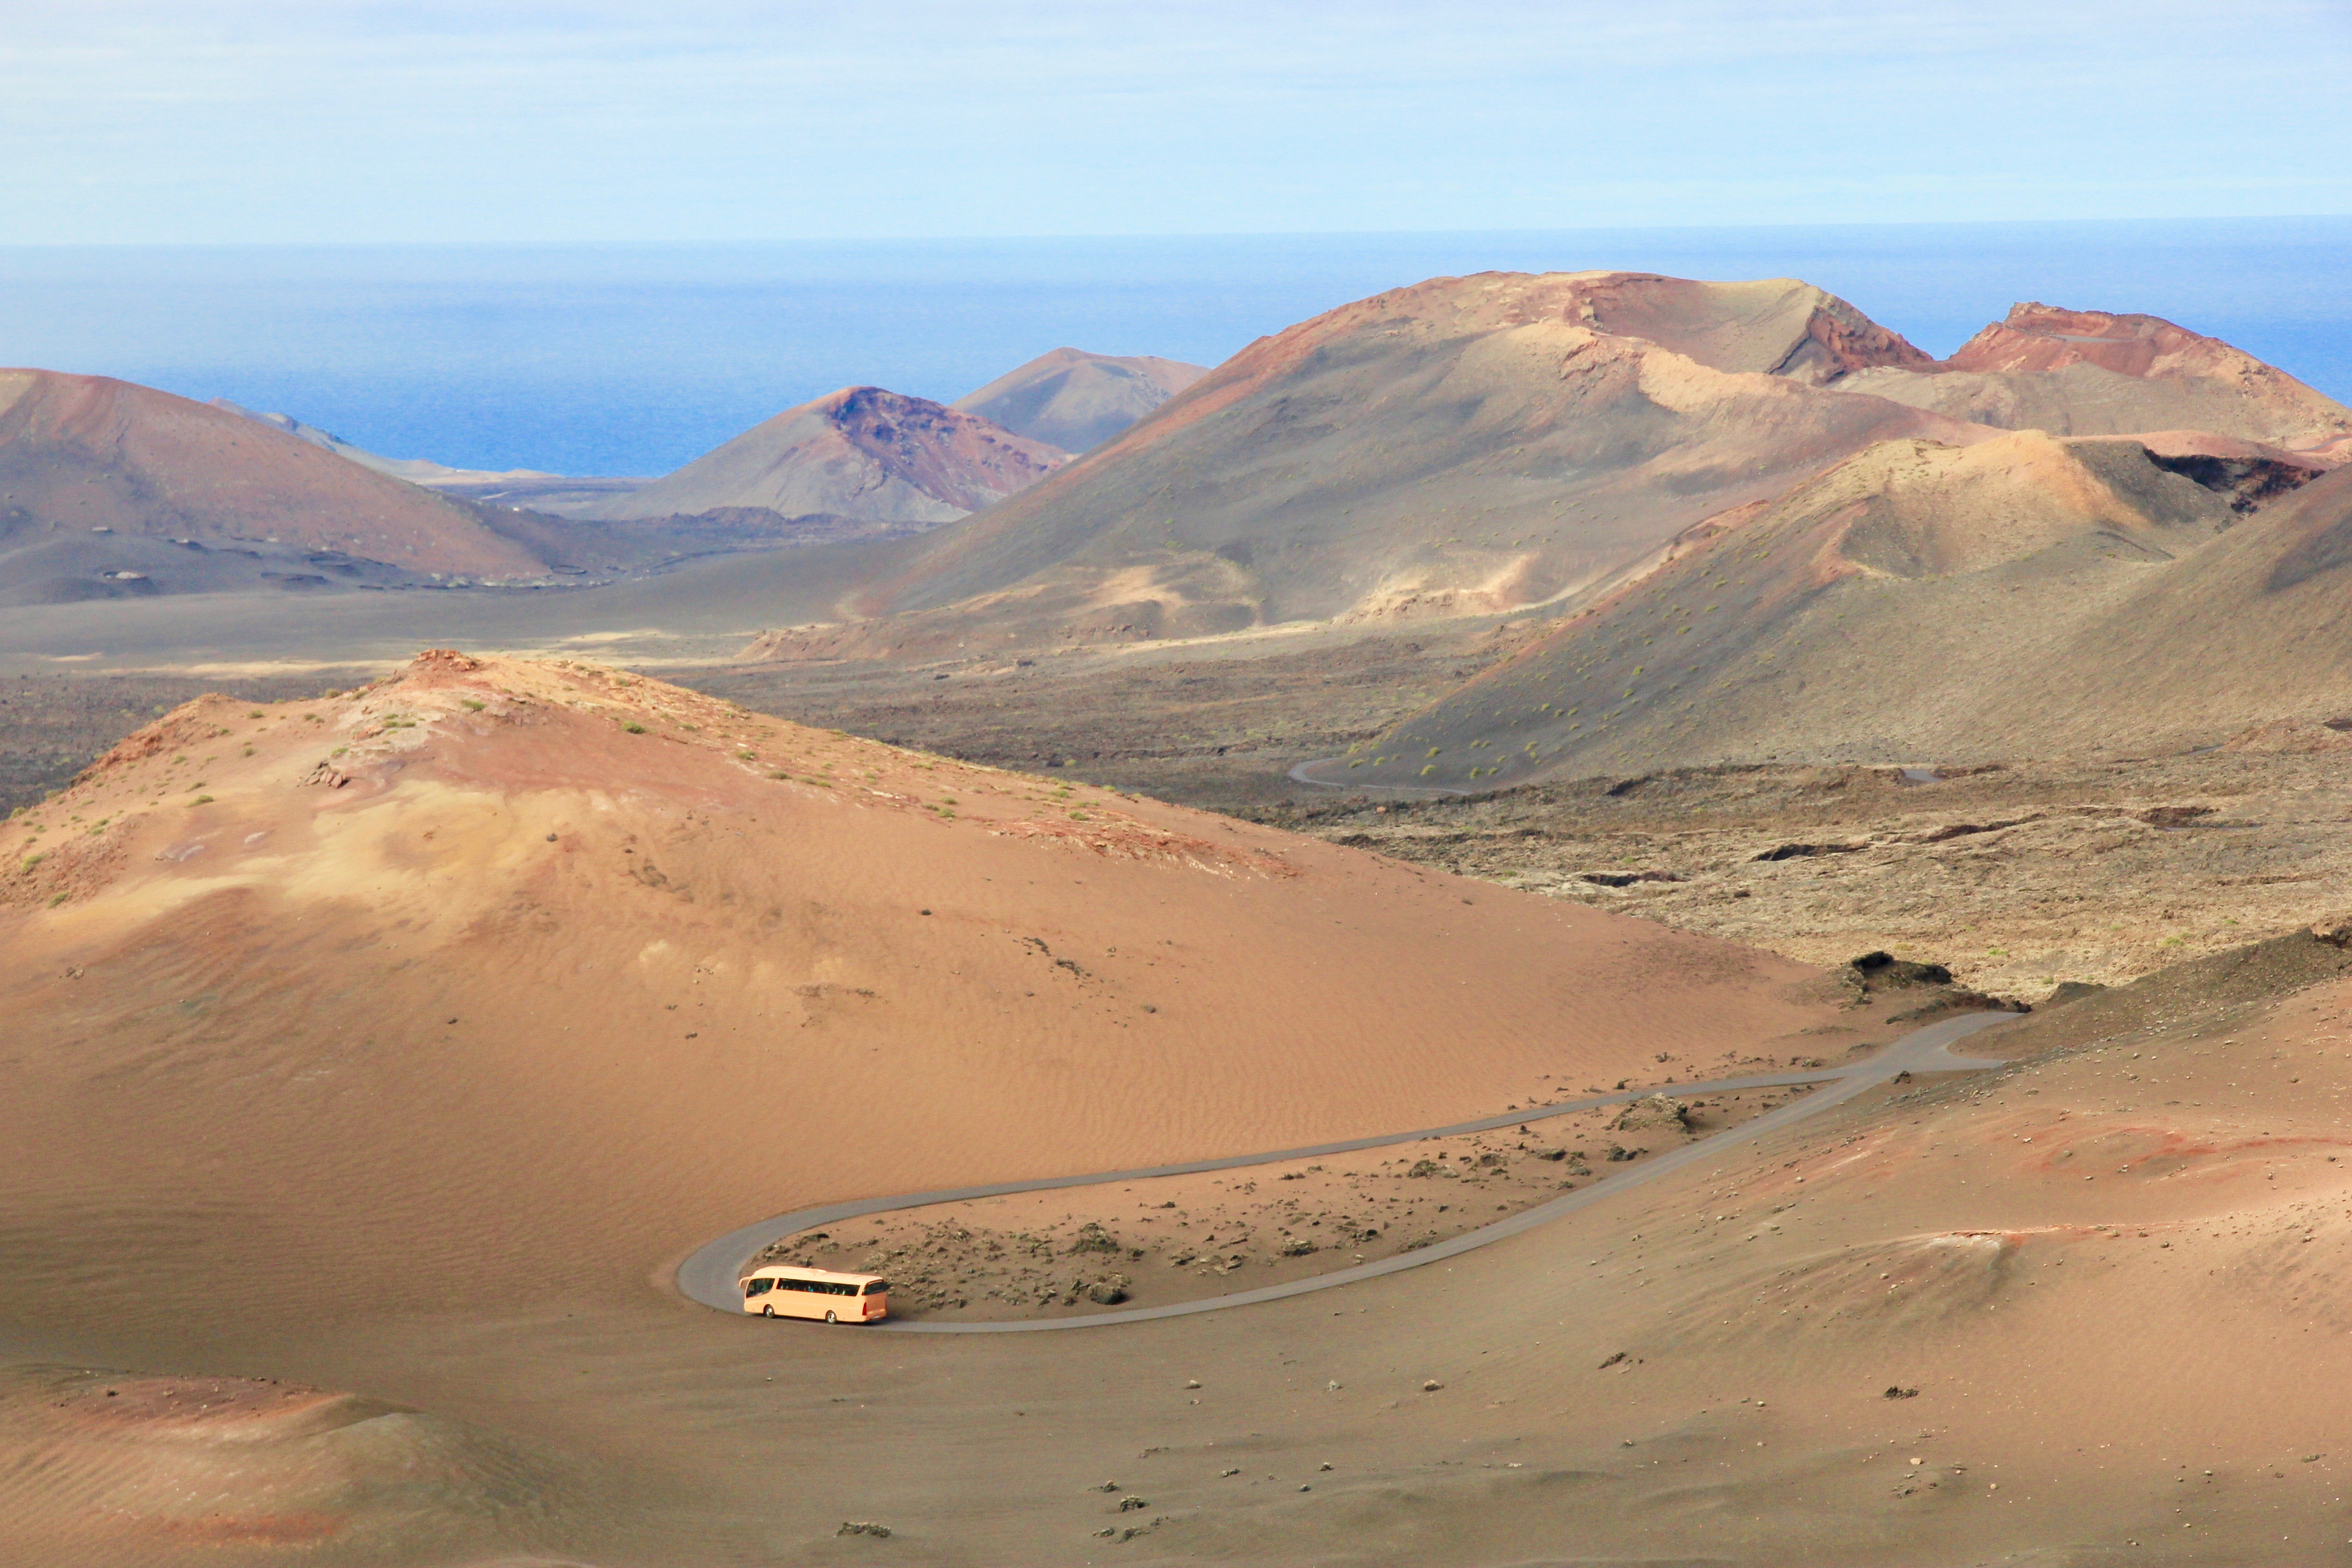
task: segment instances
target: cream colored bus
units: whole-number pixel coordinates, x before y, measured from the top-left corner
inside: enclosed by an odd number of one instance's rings
[[[793,1317],[834,1322],[870,1323],[887,1315],[887,1282],[879,1277],[794,1267],[776,1266],[759,1268],[742,1279],[745,1312],[772,1317]]]

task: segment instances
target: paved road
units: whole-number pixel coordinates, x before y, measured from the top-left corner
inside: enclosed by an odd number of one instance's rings
[[[1948,1048],[1956,1040],[2013,1019],[2014,1014],[1977,1012],[1924,1026],[1868,1059],[1844,1068],[1654,1087],[1538,1107],[1452,1125],[1270,1152],[1085,1175],[1051,1177],[849,1201],[794,1211],[735,1230],[697,1250],[678,1268],[677,1286],[689,1299],[721,1311],[741,1313],[740,1279],[757,1253],[783,1236],[869,1214],[1004,1194],[1245,1167],[1516,1125],[1669,1091],[1677,1098],[1804,1083],[1825,1086],[1771,1112],[1487,1226],[1414,1251],[1288,1283],[1183,1302],[1066,1319],[976,1322],[887,1320],[866,1331],[913,1333],[974,1333],[1045,1331],[1101,1327],[1220,1310],[1317,1291],[1433,1263],[1504,1239],[1830,1109],[1907,1069],[1915,1073],[1979,1069],[2002,1065],[1998,1059],[1955,1057]]]

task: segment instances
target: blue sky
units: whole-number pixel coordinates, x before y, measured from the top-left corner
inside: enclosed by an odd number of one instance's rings
[[[1475,5],[1255,0],[762,3],[351,4],[341,0],[6,0],[0,35],[0,243],[794,239],[852,237],[1371,231],[2352,213],[2352,6],[2344,0],[1962,0],[1832,4],[1822,0],[1493,0]]]

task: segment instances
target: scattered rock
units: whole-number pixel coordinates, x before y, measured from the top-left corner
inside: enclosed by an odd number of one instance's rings
[[[1122,1512],[1139,1510],[1150,1507],[1149,1502],[1140,1497],[1130,1494],[1120,1499],[1117,1508]]]
[[[1444,1386],[1442,1383],[1433,1379],[1424,1381],[1422,1386],[1422,1391],[1425,1393],[1440,1391]]]
[[[843,1521],[836,1531],[836,1536],[866,1535],[879,1538],[888,1538],[892,1533],[890,1529],[881,1524],[870,1521]]]
[[[1612,888],[1622,888],[1640,883],[1678,883],[1685,879],[1679,874],[1666,871],[1647,870],[1636,873],[1591,872],[1580,874],[1580,880],[1592,885]]]
[[[1849,966],[1873,989],[1919,984],[1948,985],[1953,978],[1950,971],[1943,965],[1899,960],[1885,951],[1873,951],[1850,961]]]
[[[2151,826],[2165,829],[2183,827],[2215,813],[2216,808],[2209,805],[2174,805],[2155,807],[2131,814],[2135,819]]]
[[[1599,1368],[1603,1370],[1628,1361],[1630,1353],[1621,1350],[1606,1359],[1601,1363]]]
[[[1068,1249],[1072,1254],[1098,1253],[1118,1255],[1126,1249],[1099,1222],[1089,1221],[1081,1226]]]
[[[1887,1400],[1896,1400],[1916,1398],[1920,1391],[1916,1387],[1905,1387],[1898,1385],[1890,1385],[1885,1391],[1883,1397]]]
[[[1689,1110],[1681,1102],[1663,1094],[1654,1094],[1627,1106],[1610,1125],[1612,1131],[1637,1131],[1655,1128],[1687,1130],[1690,1124]],[[1612,1151],[1611,1159],[1619,1156]]]
[[[1768,863],[1783,861],[1794,858],[1855,853],[1868,847],[1867,844],[1830,844],[1786,843],[1751,857],[1753,862]]]

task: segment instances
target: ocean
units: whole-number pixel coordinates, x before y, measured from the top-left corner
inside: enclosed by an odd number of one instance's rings
[[[2352,403],[2352,217],[2226,220],[922,241],[746,246],[639,245],[191,247],[0,247],[0,363],[105,374],[292,415],[382,454],[470,467],[589,474],[660,474],[787,406],[845,384],[868,384],[948,401],[1055,345],[1215,363],[1252,340],[1337,304],[1427,277],[1494,269],[1631,268],[1706,278],[1801,277],[1832,290],[1933,353],[1948,353],[2016,300],[2155,313],[2227,340]]]

